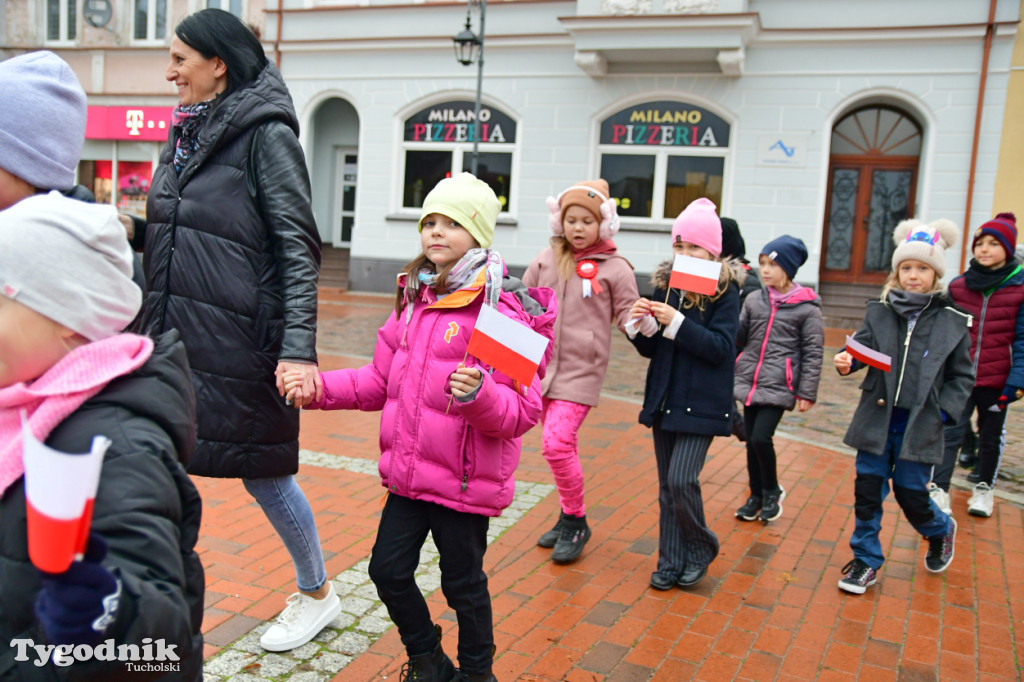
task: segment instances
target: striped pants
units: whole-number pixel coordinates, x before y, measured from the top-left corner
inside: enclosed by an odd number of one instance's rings
[[[653,437],[659,481],[660,533],[657,571],[667,577],[678,578],[687,566],[707,566],[715,559],[719,550],[718,538],[706,524],[699,478],[711,442],[714,437],[662,430],[659,417],[653,425]]]

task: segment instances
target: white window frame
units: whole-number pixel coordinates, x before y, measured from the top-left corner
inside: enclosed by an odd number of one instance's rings
[[[44,26],[43,45],[48,46],[67,46],[76,44],[80,33],[80,24],[81,8],[78,0],[44,0],[43,5]],[[59,27],[58,32],[60,36],[56,39],[49,39],[49,6],[51,1],[59,3],[59,13],[58,17]],[[75,5],[75,38],[68,38],[68,30],[67,17],[69,4]]]
[[[157,10],[160,0],[141,0],[148,3],[146,38],[136,38],[136,4],[139,0],[129,0],[129,10],[131,14],[130,45],[165,45],[168,41],[168,35],[171,31],[169,20],[172,0],[165,0],[165,15],[164,19],[165,33],[163,37],[155,37]]]
[[[249,0],[240,0],[240,13],[235,15],[238,18],[242,21],[248,23]],[[216,8],[223,9],[233,14],[230,10],[231,0],[216,0]],[[200,5],[199,9],[206,9],[211,7],[211,0],[200,0],[199,5]],[[220,5],[226,4],[229,7],[226,9]]]
[[[730,168],[730,147],[706,147],[694,146],[666,148],[662,147],[648,147],[641,145],[598,145],[597,150],[597,165],[596,172],[600,173],[604,155],[637,156],[655,156],[650,217],[632,216],[621,216],[625,227],[626,223],[644,227],[670,225],[674,222],[674,217],[656,217],[664,214],[668,161],[669,157],[699,157],[723,159],[723,173],[722,204],[727,204],[727,180]]]
[[[404,186],[407,155],[407,151],[421,151],[448,152],[452,155],[451,172],[453,176],[462,172],[471,172],[470,160],[463,166],[463,159],[466,154],[471,156],[473,148],[472,143],[437,143],[403,142],[401,148],[401,165],[399,179],[398,207],[404,213],[414,213],[419,218],[419,208],[409,207],[404,206]],[[479,153],[507,153],[511,155],[510,164],[510,176],[512,185],[518,190],[518,145],[514,143],[481,143],[479,145]],[[502,212],[506,215],[513,215],[514,193],[510,191],[507,205],[502,207]]]

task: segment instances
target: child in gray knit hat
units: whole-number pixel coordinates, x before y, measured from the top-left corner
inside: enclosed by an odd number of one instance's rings
[[[86,95],[69,65],[52,52],[38,51],[11,58],[0,63],[0,210],[39,191],[71,189],[75,184],[75,173],[84,142],[87,112]]]
[[[156,640],[174,652],[173,680],[201,680],[203,647],[201,629],[204,577],[195,546],[202,514],[199,494],[183,468],[195,447],[195,397],[184,347],[175,331],[153,338],[120,332],[140,308],[141,294],[131,280],[132,255],[114,206],[79,202],[54,191],[31,196],[0,212],[0,539],[0,605],[0,642],[19,638],[89,655],[61,659],[69,679],[125,679],[124,662],[92,654],[101,642],[138,647]],[[91,524],[63,533],[39,520],[45,515],[59,519],[80,518],[87,504],[66,481],[62,485],[25,462],[37,439],[66,461],[65,453],[85,453],[98,435],[107,442],[92,505]],[[38,677],[36,658],[6,656],[0,664],[13,680]],[[80,537],[89,531],[80,556],[45,551],[56,542]]]

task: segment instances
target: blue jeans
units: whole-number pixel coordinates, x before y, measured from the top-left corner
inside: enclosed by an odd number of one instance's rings
[[[315,592],[326,583],[326,571],[313,513],[308,501],[292,475],[279,477],[252,479],[243,479],[244,486],[258,503],[284,543],[295,566],[298,589],[303,592]]]
[[[877,571],[885,559],[879,539],[883,511],[882,504],[889,491],[890,479],[894,494],[905,516],[919,534],[926,538],[946,535],[951,527],[951,519],[930,498],[927,488],[933,465],[899,459],[905,433],[890,431],[882,455],[859,450],[856,457],[855,511],[856,521],[850,544],[855,557]]]

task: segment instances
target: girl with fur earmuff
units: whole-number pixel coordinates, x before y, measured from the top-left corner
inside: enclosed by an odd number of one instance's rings
[[[619,227],[619,219],[605,179],[577,183],[547,201],[553,235],[548,246],[531,263],[522,279],[528,287],[550,287],[556,291],[558,305],[553,356],[543,381],[542,448],[559,492],[561,511],[556,525],[537,540],[540,547],[553,548],[551,559],[557,563],[575,562],[591,533],[586,521],[583,476],[578,451],[578,430],[591,407],[596,406],[609,360],[613,322],[623,331],[630,318],[630,307],[639,294],[631,263],[618,254],[613,239]]]

